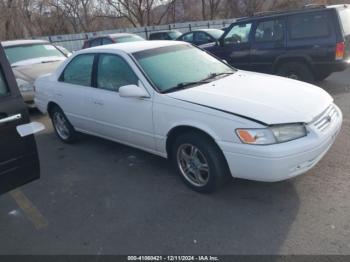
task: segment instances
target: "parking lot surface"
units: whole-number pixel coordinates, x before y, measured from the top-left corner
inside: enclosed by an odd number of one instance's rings
[[[41,160],[42,176],[40,180],[0,197],[0,254],[217,254],[350,254],[350,70],[333,75],[319,85],[332,94],[344,114],[344,124],[336,143],[325,157],[313,170],[302,176],[280,183],[262,183],[239,180],[234,180],[219,192],[211,195],[203,195],[193,192],[184,185],[167,160],[126,146],[85,135],[75,145],[65,145],[57,139],[47,116],[32,111],[32,118],[45,124],[47,129],[36,137]]]

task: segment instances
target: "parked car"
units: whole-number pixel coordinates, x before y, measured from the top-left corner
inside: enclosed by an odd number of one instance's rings
[[[114,34],[110,34],[108,35],[95,37],[85,40],[84,44],[82,48],[83,49],[89,48],[97,46],[112,44],[117,43],[131,42],[140,41],[144,41],[144,39],[138,35],[126,33],[118,33]]]
[[[8,41],[2,42],[6,55],[11,65],[18,85],[25,102],[29,108],[35,107],[34,100],[34,82],[38,76],[50,73],[56,69],[67,57],[58,49],[48,41],[38,40],[17,40],[13,41]]]
[[[286,78],[244,71],[238,71],[204,51],[187,43],[174,41],[148,41],[105,46],[79,51],[70,58],[53,75],[40,77],[36,82],[37,91],[35,100],[39,109],[51,117],[56,134],[63,142],[70,143],[75,141],[78,132],[90,134],[135,147],[172,160],[180,175],[188,186],[200,192],[210,192],[214,190],[231,176],[239,178],[270,182],[288,179],[304,173],[316,165],[331,147],[341,127],[342,121],[342,113],[328,93],[316,86]]]
[[[308,82],[319,81],[324,79],[334,72],[345,70],[349,65],[350,43],[350,5],[338,5],[336,6],[313,6],[295,11],[277,12],[241,19],[234,23],[230,27],[218,42],[204,47],[218,57],[224,59],[237,68],[279,75]]]
[[[175,40],[181,36],[182,35],[181,32],[180,32],[176,30],[170,30],[168,31],[163,31],[151,33],[149,37],[149,40]]]
[[[177,39],[179,41],[183,41],[194,44],[194,45],[199,46],[211,43],[216,43],[221,37],[224,33],[224,31],[217,29],[197,29],[199,30],[192,31],[184,34]]]
[[[5,54],[2,46],[0,44],[0,146],[1,150],[0,157],[0,194],[4,193],[39,178],[40,174],[39,161],[34,135],[29,135],[22,137],[17,130],[19,126],[27,125],[29,122],[29,115],[25,104],[21,96],[14,76]]]

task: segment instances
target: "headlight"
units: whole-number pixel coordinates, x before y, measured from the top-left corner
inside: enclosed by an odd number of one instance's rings
[[[277,125],[266,128],[260,129],[237,129],[236,132],[241,141],[246,144],[263,145],[275,144],[280,143],[286,142],[300,138],[305,137],[307,133],[305,126],[302,124],[288,124],[286,125]]]
[[[25,92],[34,91],[34,89],[33,84],[26,81],[22,79],[18,78],[16,79],[17,83],[17,84],[21,92]]]

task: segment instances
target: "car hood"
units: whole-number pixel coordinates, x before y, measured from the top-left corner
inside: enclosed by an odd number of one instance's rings
[[[18,66],[14,67],[13,70],[14,74],[17,79],[22,79],[28,82],[33,83],[40,76],[54,72],[57,68],[63,61],[53,61],[55,62],[50,62],[34,64]]]
[[[167,94],[169,97],[234,114],[255,120],[269,125],[291,123],[308,123],[312,121],[324,111],[333,102],[333,98],[326,92],[317,86],[298,81],[280,77],[244,71],[239,71],[232,75],[207,84],[175,92]]]

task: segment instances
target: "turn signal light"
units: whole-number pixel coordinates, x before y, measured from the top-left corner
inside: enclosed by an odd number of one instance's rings
[[[344,58],[345,54],[345,43],[343,42],[339,42],[341,43],[337,43],[336,48],[336,55],[335,59],[338,60],[342,60]]]

